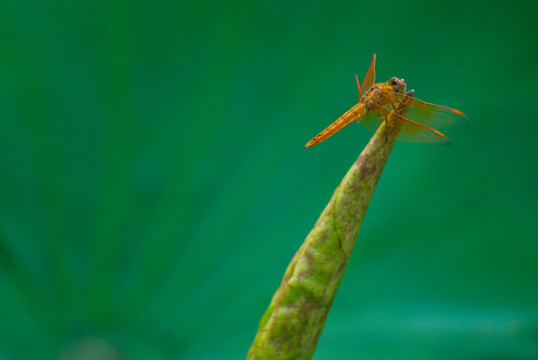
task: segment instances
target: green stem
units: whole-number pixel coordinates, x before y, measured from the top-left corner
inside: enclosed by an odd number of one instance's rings
[[[380,176],[400,129],[394,111],[379,128],[334,192],[331,199],[311,231],[289,265],[279,288],[274,295],[270,305],[261,319],[258,332],[248,354],[248,359],[269,359],[273,360],[296,359],[308,359],[312,357],[327,316],[352,250],[361,223]],[[407,100],[399,103],[396,111],[403,116],[407,110]],[[413,97],[413,89],[406,95]]]

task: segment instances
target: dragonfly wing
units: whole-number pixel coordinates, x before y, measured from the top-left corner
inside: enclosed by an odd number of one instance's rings
[[[443,133],[418,122],[408,119],[409,113],[407,113],[406,117],[393,113],[393,115],[399,123],[401,127],[397,139],[399,141],[421,143],[427,143],[445,145],[451,144],[450,140]],[[378,105],[379,109],[368,113],[364,119],[364,126],[370,131],[375,132],[391,111],[392,110],[385,106]],[[410,102],[414,98],[408,98]]]
[[[363,94],[359,80],[358,75],[356,75],[356,79],[358,88],[359,98],[359,102],[361,98],[362,98]]]
[[[387,112],[383,109],[383,110],[371,111],[364,117],[363,122],[363,123],[365,127],[368,131],[375,132],[385,119],[385,116]]]
[[[414,122],[424,125],[430,128],[441,129],[445,129],[455,127],[467,126],[469,123],[467,116],[460,111],[452,108],[425,102],[415,98],[410,99],[411,104],[405,118],[410,119]]]
[[[375,82],[375,67],[376,55],[374,52],[369,68],[361,86],[362,91],[367,91]]]
[[[401,124],[401,128],[397,138],[398,141],[421,143],[427,143],[443,145],[450,145],[452,141],[442,133],[434,129],[428,127],[419,123],[413,121],[406,118],[399,119]]]

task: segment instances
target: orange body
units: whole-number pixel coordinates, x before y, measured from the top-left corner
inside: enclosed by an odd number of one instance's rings
[[[374,84],[375,78],[375,59],[375,53],[362,85],[357,78],[357,84],[359,92],[359,102],[347,111],[335,121],[306,144],[305,149],[316,145],[325,140],[355,120],[359,122],[364,118],[364,124],[367,129],[373,131],[386,119],[388,115],[404,97],[406,85],[403,79],[393,77],[387,82]],[[398,140],[405,141],[425,143],[450,144],[450,140],[442,133],[434,128],[447,128],[468,123],[468,118],[459,110],[424,102],[415,98],[407,99],[410,103],[406,117],[395,116],[401,125]],[[364,89],[368,90],[363,93]]]
[[[306,144],[304,148],[309,148],[316,145],[325,140],[346,126],[354,121],[360,122],[361,120],[368,112],[378,110],[384,106],[400,99],[396,97],[405,91],[406,85],[403,79],[398,79],[394,77],[385,83],[379,83],[372,86],[363,94],[359,90],[359,102],[346,112],[330,125]]]

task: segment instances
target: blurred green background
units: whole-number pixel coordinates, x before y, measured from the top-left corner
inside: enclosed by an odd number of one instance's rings
[[[304,151],[303,145],[358,100],[354,75],[364,76],[373,53],[377,52],[377,81],[403,76],[417,98],[463,110],[471,120],[471,127],[449,133],[453,147],[397,143],[381,178],[360,231],[353,254],[319,342],[314,359],[538,359],[538,160],[536,105],[538,92],[537,3],[533,1],[463,1],[441,2],[405,1],[231,1],[168,2],[147,1],[5,1],[0,8],[0,359],[88,359],[124,357],[130,359],[244,359],[262,316],[287,266],[340,181],[372,134],[354,123],[318,147]]]

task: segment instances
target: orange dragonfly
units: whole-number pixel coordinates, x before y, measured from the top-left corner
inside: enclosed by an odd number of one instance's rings
[[[322,142],[355,120],[360,123],[363,118],[365,127],[371,131],[375,131],[388,115],[405,96],[406,84],[404,79],[393,77],[386,82],[375,84],[375,65],[376,55],[374,54],[368,71],[361,86],[357,75],[356,77],[360,101],[306,144],[304,148],[310,148]],[[415,98],[411,98],[409,108],[406,117],[395,115],[401,127],[397,139],[401,141],[424,143],[450,144],[450,140],[439,130],[462,125],[467,125],[469,121],[466,115],[458,110],[451,108],[424,102]]]

